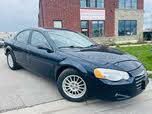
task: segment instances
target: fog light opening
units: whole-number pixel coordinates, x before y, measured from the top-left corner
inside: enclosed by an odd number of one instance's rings
[[[130,98],[130,96],[125,95],[117,93],[116,92],[115,97],[119,100],[121,100]]]

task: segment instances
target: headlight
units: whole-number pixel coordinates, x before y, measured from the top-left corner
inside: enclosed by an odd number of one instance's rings
[[[112,81],[113,81],[128,80],[129,78],[129,74],[126,72],[116,70],[108,69],[98,68],[94,70],[94,75],[95,73],[96,78],[102,79],[106,79]]]

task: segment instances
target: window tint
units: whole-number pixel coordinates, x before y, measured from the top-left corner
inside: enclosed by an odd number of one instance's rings
[[[135,20],[120,20],[119,23],[119,31],[118,32],[119,36],[127,36],[136,35],[137,33],[137,21]]]
[[[28,40],[30,32],[31,31],[24,31],[20,33],[16,38],[16,40],[22,43],[26,44]]]
[[[45,37],[39,32],[35,32],[37,31],[33,32],[31,40],[31,45],[36,47],[42,45],[49,47],[49,44]]]

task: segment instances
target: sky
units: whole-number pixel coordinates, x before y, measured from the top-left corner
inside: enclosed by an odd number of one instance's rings
[[[38,18],[39,4],[39,0],[8,0],[10,1],[4,0],[0,0],[0,32],[16,32],[21,30],[25,28],[33,27],[37,27],[38,25]],[[145,9],[144,24],[144,28],[152,28],[152,11],[151,13],[152,7],[152,0],[145,0]]]
[[[11,32],[16,32],[21,30],[25,28],[33,27],[37,27],[38,19],[39,0],[0,0],[0,32],[6,32],[4,31]]]
[[[144,29],[149,28],[151,28],[152,30],[152,0],[145,0],[144,9]]]

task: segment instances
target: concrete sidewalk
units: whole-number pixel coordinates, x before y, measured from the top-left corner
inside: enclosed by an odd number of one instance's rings
[[[132,47],[141,46],[152,45],[152,43],[148,44],[134,44],[122,45],[117,45],[120,47]],[[118,46],[109,46],[115,48]]]
[[[4,113],[2,114],[144,114],[152,114],[152,82],[151,79],[148,88],[140,95],[134,98],[128,100],[117,102],[109,102],[98,100],[91,100],[87,102],[79,103],[74,103],[64,100],[59,100],[45,104],[40,105],[23,109],[13,111]]]
[[[150,75],[152,75],[152,71],[148,71],[146,72]]]

